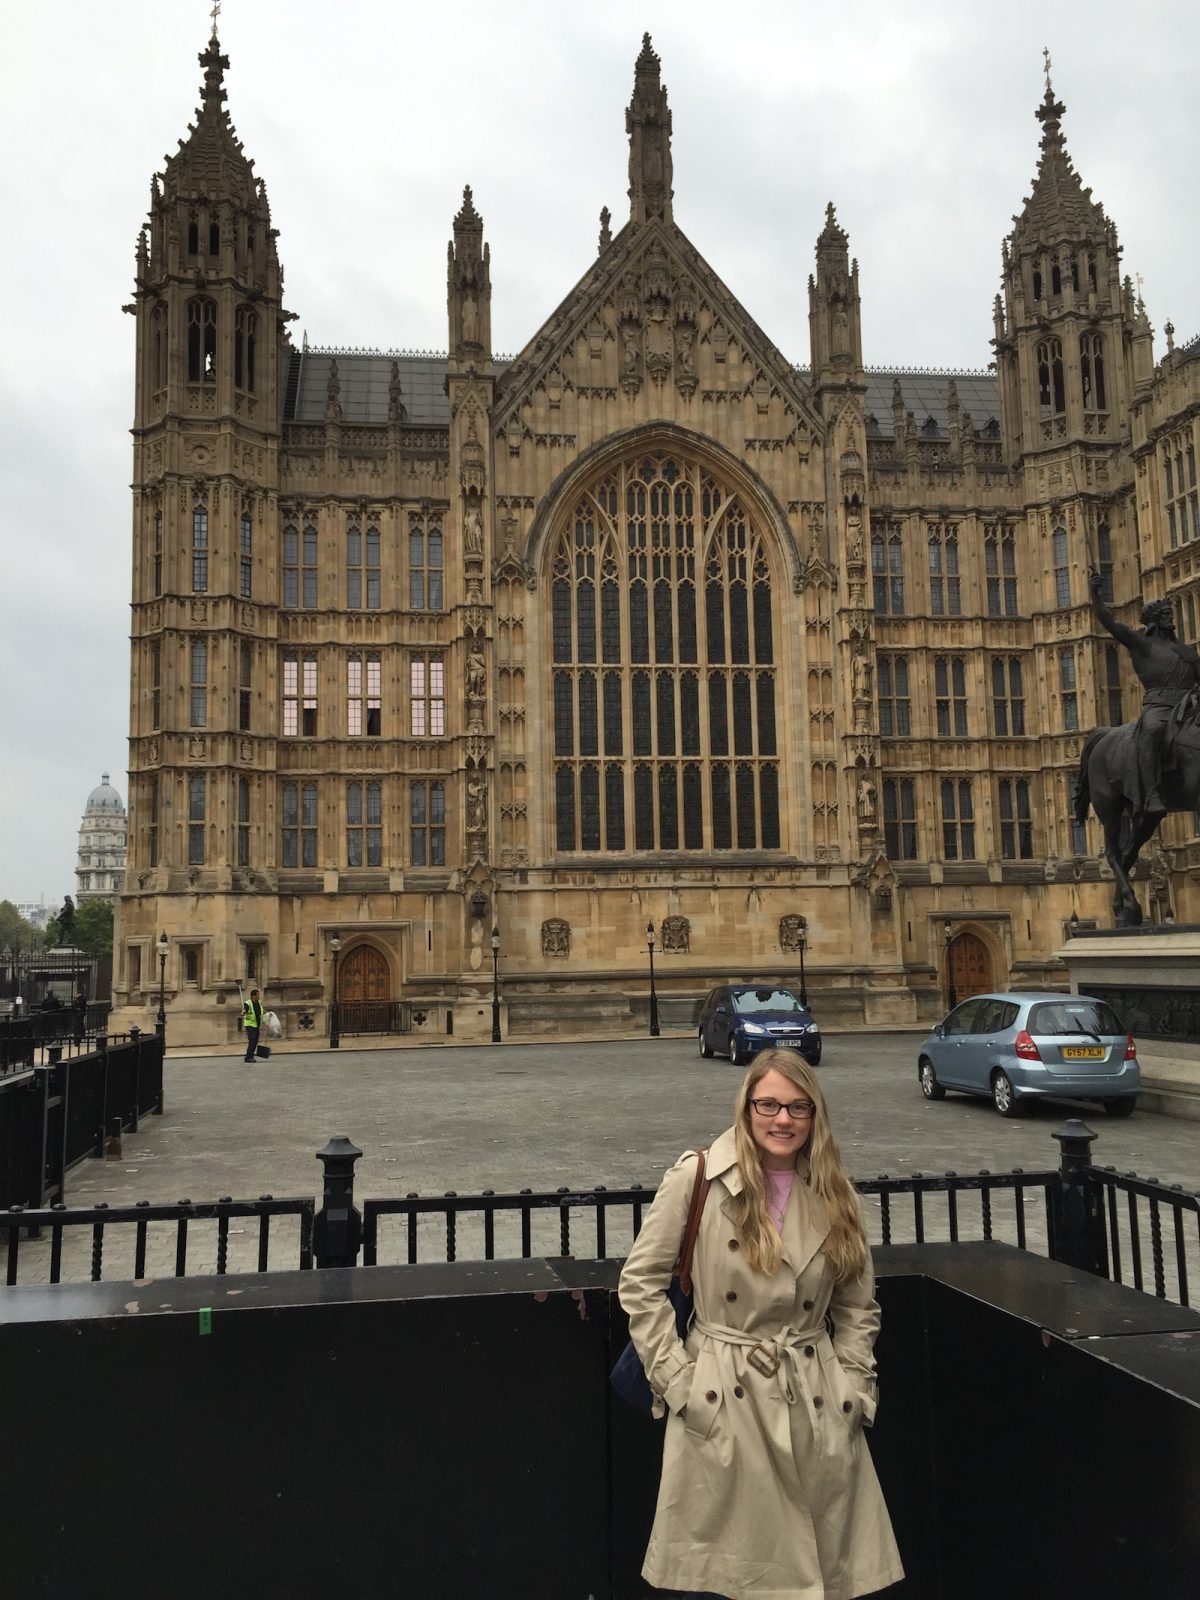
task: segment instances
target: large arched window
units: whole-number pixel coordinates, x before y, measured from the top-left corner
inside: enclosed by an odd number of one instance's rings
[[[217,309],[214,301],[206,297],[197,297],[187,303],[188,382],[215,382],[216,368]]]
[[[550,551],[551,631],[555,835],[558,851],[719,851],[778,849],[780,836],[771,578],[761,525],[745,500],[697,462],[672,454],[646,454],[605,472],[576,497]]]

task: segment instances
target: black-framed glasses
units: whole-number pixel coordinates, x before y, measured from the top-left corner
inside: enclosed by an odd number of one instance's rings
[[[785,1104],[774,1098],[755,1098],[748,1102],[757,1113],[766,1117],[775,1117],[784,1109],[793,1120],[809,1120],[815,1115],[815,1105],[812,1101],[798,1100]]]

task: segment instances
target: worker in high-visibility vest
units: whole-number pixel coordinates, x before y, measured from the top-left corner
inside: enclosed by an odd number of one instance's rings
[[[247,1064],[252,1064],[256,1057],[263,1018],[263,1013],[259,988],[253,988],[250,993],[250,998],[244,1001],[241,1021],[246,1037],[246,1053],[244,1059]]]

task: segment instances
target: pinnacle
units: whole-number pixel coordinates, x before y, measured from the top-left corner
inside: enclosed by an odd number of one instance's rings
[[[482,224],[482,220],[474,205],[472,189],[470,185],[465,185],[463,191],[463,200],[461,209],[454,219],[454,224],[456,228]]]
[[[641,71],[651,70],[657,72],[660,66],[660,58],[652,46],[650,33],[646,31],[643,35],[642,48],[636,63],[636,70]]]
[[[1091,198],[1091,190],[1083,185],[1067,150],[1062,128],[1065,105],[1054,96],[1047,53],[1045,93],[1034,114],[1042,125],[1041,149],[1034,184],[1017,221],[1017,232],[1035,232],[1046,235],[1061,233],[1064,227],[1078,229],[1103,223],[1103,208]]]

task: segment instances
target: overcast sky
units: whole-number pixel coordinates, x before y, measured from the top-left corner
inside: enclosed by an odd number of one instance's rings
[[[588,8],[562,0],[461,1],[441,6],[363,0],[228,0],[219,19],[232,121],[268,187],[296,330],[318,344],[445,349],[445,247],[464,182],[471,182],[492,250],[494,348],[519,350],[594,258],[600,206],[627,216],[625,117],[642,30],[651,30],[673,109],[675,220],[789,359],[808,360],[806,282],[826,202],[833,199],[861,268],[865,361],[874,366],[986,367],[1003,239],[1036,171],[1043,44],[1048,46],[1074,164],[1118,225],[1127,272],[1141,274],[1158,353],[1170,317],[1182,339],[1200,330],[1200,213],[1196,205],[1200,25],[1195,8],[1166,0],[1014,0],[987,7],[961,0],[848,0],[822,8],[785,0],[612,0]],[[135,239],[147,208],[150,177],[183,134],[198,102],[209,9],[199,0],[41,0],[6,12],[0,123],[4,147],[3,360],[0,364],[4,560],[0,604],[0,899],[57,901],[72,890],[76,833],[84,800],[104,769],[127,798],[129,536],[134,324],[120,309],[131,297]]]

